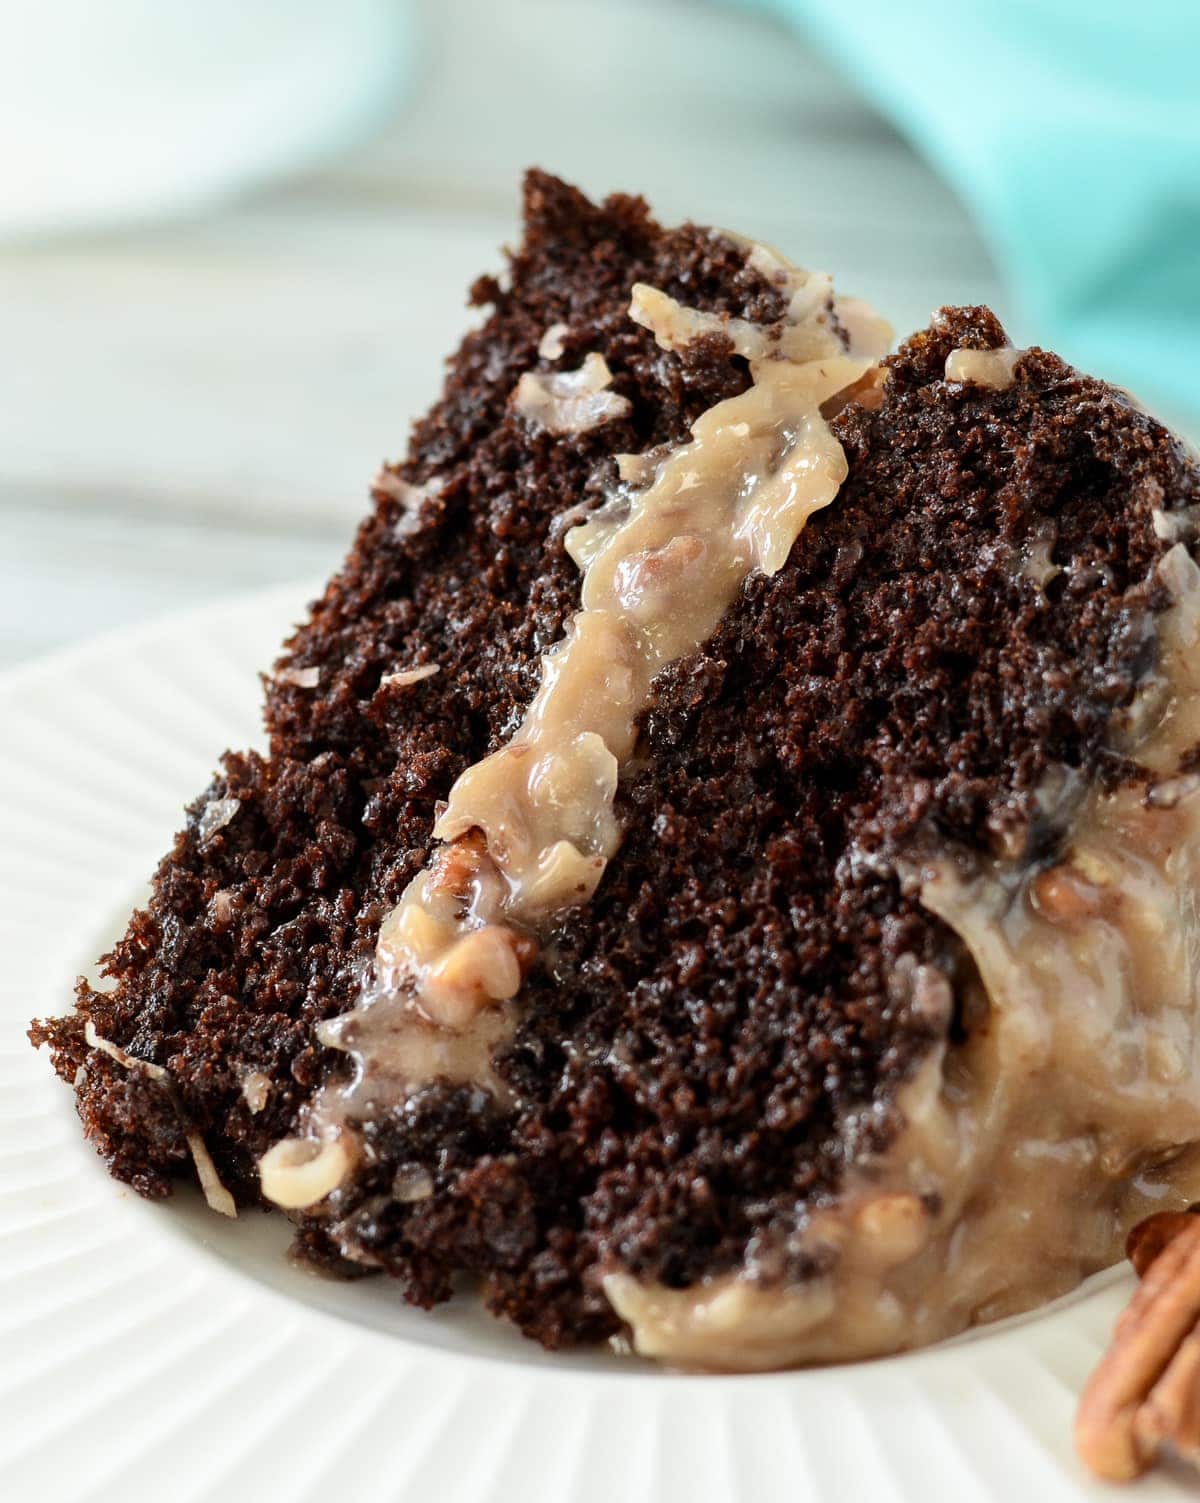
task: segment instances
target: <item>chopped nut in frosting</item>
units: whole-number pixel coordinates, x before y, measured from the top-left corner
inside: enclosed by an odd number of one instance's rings
[[[393,529],[394,536],[398,538],[408,537],[419,529],[421,508],[428,499],[440,493],[442,482],[436,478],[419,485],[403,480],[391,470],[383,468],[373,481],[373,489],[398,502],[402,508],[400,516]]]
[[[612,375],[603,356],[593,352],[588,354],[576,371],[549,373],[525,372],[520,378],[513,394],[513,408],[533,425],[555,434],[579,434],[626,415],[632,410],[628,399],[606,389],[611,385]]]

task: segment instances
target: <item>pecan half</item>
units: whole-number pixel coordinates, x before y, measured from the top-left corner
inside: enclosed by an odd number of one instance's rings
[[[1117,1324],[1111,1344],[1083,1394],[1076,1419],[1075,1438],[1078,1455],[1095,1474],[1112,1481],[1129,1480],[1146,1471],[1162,1448],[1200,1466],[1200,1217],[1185,1213],[1151,1217],[1131,1234],[1128,1253],[1143,1276],[1139,1288]]]

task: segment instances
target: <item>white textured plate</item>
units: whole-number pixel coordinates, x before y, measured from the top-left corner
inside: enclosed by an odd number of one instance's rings
[[[80,1135],[68,1093],[23,1038],[28,1019],[68,1006],[72,980],[113,936],[180,821],[180,807],[205,786],[221,749],[257,739],[258,676],[308,596],[294,588],[111,637],[0,680],[0,1462],[0,1496],[15,1503],[75,1500],[337,1500],[448,1503],[864,1503],[1111,1498],[1111,1490],[1088,1485],[1070,1449],[1074,1401],[1129,1290],[1115,1278],[1050,1312],[917,1355],[832,1369],[744,1378],[683,1377],[603,1354],[551,1357],[466,1306],[429,1317],[406,1309],[382,1280],[346,1286],[307,1276],[283,1260],[284,1229],[258,1214],[227,1225],[188,1194],[152,1207],[112,1182]],[[1195,1495],[1169,1477],[1142,1485],[1138,1502]]]

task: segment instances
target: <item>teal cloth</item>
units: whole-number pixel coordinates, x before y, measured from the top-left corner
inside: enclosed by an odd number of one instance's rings
[[[1009,283],[1026,341],[1053,347],[1081,368],[1120,383],[1195,428],[1200,421],[1200,0],[833,0],[764,0],[775,10],[804,25],[808,35],[935,166],[970,207]]]

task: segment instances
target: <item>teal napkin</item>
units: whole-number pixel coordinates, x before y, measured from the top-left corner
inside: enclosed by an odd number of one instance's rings
[[[1200,0],[801,0],[765,0],[775,10],[803,24],[810,37],[943,174],[972,210],[1009,282],[1029,341],[1055,348],[1073,363],[1121,384],[1194,428],[1200,420]]]

